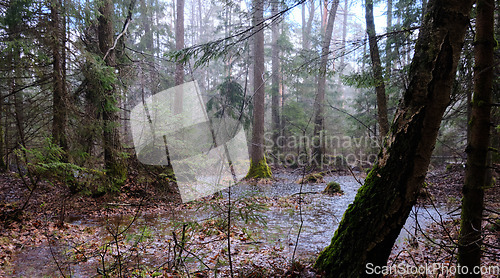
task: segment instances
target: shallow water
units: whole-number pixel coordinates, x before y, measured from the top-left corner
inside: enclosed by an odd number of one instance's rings
[[[249,195],[265,197],[278,201],[285,202],[285,205],[273,206],[270,209],[259,213],[266,220],[266,224],[257,222],[245,224],[243,220],[239,220],[235,224],[240,227],[244,227],[252,235],[252,239],[255,243],[246,247],[242,245],[236,245],[234,249],[251,248],[259,249],[268,246],[280,246],[282,256],[289,258],[295,253],[295,257],[306,259],[314,257],[329,244],[336,228],[349,204],[353,201],[360,184],[352,176],[325,177],[325,183],[319,184],[298,184],[299,175],[277,174],[278,181],[272,184],[251,185],[246,183],[231,187],[231,199],[235,200]],[[145,229],[160,238],[171,236],[175,226],[187,222],[201,222],[207,219],[216,218],[216,211],[205,208],[197,210],[188,210],[151,215],[143,215],[135,221],[132,231],[138,234],[144,234]],[[62,260],[61,250],[54,248],[51,253],[49,246],[24,248],[15,258],[12,273],[13,277],[57,277],[58,269],[54,261],[53,254]],[[396,248],[400,248],[401,244],[415,233],[417,224],[423,229],[442,218],[447,219],[452,216],[447,215],[444,207],[414,208],[396,243]],[[155,240],[147,248],[146,252],[157,255],[143,257],[143,264],[157,265],[162,263],[165,259],[166,242]],[[72,224],[88,226],[102,226],[106,224],[110,227],[124,226],[130,220],[130,216],[107,219],[73,219]],[[89,277],[95,274],[98,266],[98,258],[92,258],[84,264],[76,265],[70,265],[72,277]],[[327,196],[320,193],[329,181],[337,181],[345,193],[341,196]],[[98,236],[105,240],[111,241],[110,234],[103,229]],[[297,201],[300,192],[304,193],[300,206]],[[223,193],[224,199],[229,195],[226,189]]]

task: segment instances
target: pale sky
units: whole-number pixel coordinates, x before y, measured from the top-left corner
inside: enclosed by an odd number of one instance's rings
[[[381,34],[385,33],[386,25],[386,19],[385,12],[387,8],[386,2],[381,4],[375,5],[374,11],[375,23],[377,31],[377,34]],[[365,21],[364,4],[363,6],[364,1],[356,0],[351,5],[349,12],[354,15],[354,20],[363,26],[365,26]],[[291,20],[296,23],[300,25],[301,23],[301,9],[298,5],[291,13]],[[340,1],[337,17],[338,17],[340,13],[343,13],[343,2],[345,1]],[[316,8],[318,8],[318,4],[316,4]],[[318,13],[319,17],[319,11],[315,11]],[[336,22],[340,22],[337,19]]]

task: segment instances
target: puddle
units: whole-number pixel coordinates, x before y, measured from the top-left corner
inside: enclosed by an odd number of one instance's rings
[[[235,250],[241,251],[246,248],[258,249],[271,246],[279,246],[283,257],[291,258],[295,250],[297,258],[310,258],[315,256],[329,244],[347,206],[353,201],[360,184],[352,176],[326,177],[325,182],[335,181],[340,184],[345,195],[339,196],[326,196],[320,193],[327,184],[300,185],[296,183],[300,176],[280,174],[278,182],[271,184],[255,185],[243,184],[231,187],[231,196],[233,200],[249,195],[262,196],[276,200],[291,200],[290,196],[297,198],[299,192],[304,193],[299,213],[297,202],[290,202],[289,206],[272,207],[260,214],[266,219],[266,224],[260,223],[245,224],[243,220],[238,220],[236,225],[244,228],[250,233],[255,244],[241,245],[234,245]],[[210,219],[216,219],[217,212],[210,209],[205,208],[198,210],[189,210],[173,212],[157,215],[143,215],[137,219],[130,232],[144,236],[153,235],[157,238],[142,251],[153,255],[142,257],[142,264],[158,265],[166,260],[168,246],[165,238],[171,238],[175,225],[182,226],[182,222],[200,222]],[[13,262],[13,277],[57,277],[59,272],[52,255],[55,253],[62,262],[64,258],[64,250],[59,249],[51,252],[48,246],[24,248],[17,256]],[[424,229],[441,218],[446,219],[450,218],[444,207],[430,208],[420,208],[413,210],[396,243],[398,247],[413,234],[417,222]],[[89,277],[95,275],[99,266],[99,258],[95,257],[82,264],[66,264],[67,270],[71,272],[73,277]],[[73,225],[101,226],[107,223],[105,219],[89,219],[73,218]],[[113,218],[107,221],[112,230],[118,223],[123,227],[132,218],[128,216],[124,218]],[[97,235],[104,240],[112,241],[112,237],[102,228]],[[223,194],[225,199],[228,194],[227,189]],[[300,238],[296,240],[300,228]]]

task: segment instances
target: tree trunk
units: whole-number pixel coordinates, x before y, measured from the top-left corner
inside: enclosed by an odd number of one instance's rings
[[[176,7],[174,11],[175,19],[175,40],[176,50],[181,51],[184,47],[185,42],[184,21],[184,12],[185,0],[174,0],[174,7]],[[174,93],[174,101],[173,114],[176,115],[183,113],[183,98],[184,96],[182,87],[177,87]],[[164,145],[167,156],[167,164],[164,171],[171,180],[177,180],[171,162],[167,143],[165,135],[164,138]],[[183,62],[179,61],[176,63],[175,76],[175,85],[178,86],[184,84],[184,67]]]
[[[13,52],[12,61],[12,71],[11,88],[12,100],[14,104],[14,116],[15,124],[17,131],[15,146],[17,147],[22,146],[26,146],[25,135],[25,123],[24,100],[24,93],[22,89],[22,79],[23,71],[22,67],[17,67],[21,62],[21,50],[17,47]],[[19,27],[13,27],[15,34],[20,34]],[[15,35],[15,40],[20,39],[21,36]]]
[[[302,42],[302,49],[306,49],[306,19],[305,14],[306,6],[306,2],[303,2],[301,6],[301,20]]]
[[[264,0],[254,0],[254,9],[252,21],[253,27],[255,28],[254,43],[254,76],[253,80],[254,84],[253,113],[253,123],[250,159],[250,168],[246,178],[268,178],[272,175],[269,167],[267,164],[264,152],[264,125],[265,103],[265,89],[264,74],[265,70],[264,59],[264,37],[263,22]]]
[[[422,18],[424,17],[426,12],[427,6],[427,0],[422,0]],[[389,0],[391,1],[393,0]]]
[[[279,148],[278,143],[278,138],[280,134],[280,114],[279,116],[280,108],[280,80],[281,82],[280,73],[280,66],[279,47],[278,40],[280,35],[279,30],[279,21],[275,20],[272,24],[272,88],[271,92],[272,100],[272,132],[273,148],[272,150],[275,155],[278,155]],[[271,13],[274,15],[278,14],[278,7],[279,3],[276,1],[271,1]]]
[[[66,31],[64,21],[61,17],[62,10],[62,0],[52,1],[50,8],[51,12],[52,34],[53,78],[54,85],[53,90],[53,111],[52,134],[54,143],[60,146],[67,153],[68,149],[66,134],[67,118],[67,90],[65,78],[65,45]]]
[[[319,2],[322,3],[321,12],[321,31],[324,35],[326,33],[328,18],[329,17],[328,12],[328,0],[324,0]]]
[[[5,128],[3,124],[4,123],[3,118],[4,120],[4,99],[3,94],[4,93],[0,92],[0,172],[5,172],[3,171],[7,170],[7,165],[5,155],[6,146],[5,141],[5,134],[4,130]],[[6,117],[6,112],[5,114],[5,119]]]
[[[144,31],[144,35],[143,39],[145,48],[144,47],[145,52],[152,56],[145,57],[147,70],[146,69],[144,75],[146,75],[147,85],[150,94],[153,95],[158,92],[159,82],[158,70],[156,69],[156,65],[154,62],[154,58],[157,54],[154,44],[154,38],[152,28],[152,22],[155,22],[153,17],[153,13],[150,6],[147,0],[141,0],[140,4],[141,16],[142,17],[141,24]]]
[[[322,165],[324,150],[321,137],[324,126],[324,106],[326,86],[326,75],[329,50],[331,41],[334,23],[337,10],[339,4],[339,0],[334,0],[329,13],[326,30],[322,44],[321,58],[319,68],[319,72],[317,92],[315,103],[315,119],[313,149],[313,165],[318,166]]]
[[[490,120],[494,62],[494,48],[496,44],[494,37],[494,0],[477,0],[476,35],[474,47],[475,58],[474,77],[474,93],[472,102],[471,118],[469,122],[470,130],[469,142],[466,151],[468,155],[464,186],[462,190],[463,194],[462,202],[461,225],[459,240],[459,247],[458,264],[471,270],[475,267],[479,267],[481,259],[482,232],[482,218],[484,199],[484,189],[490,185],[491,181],[487,179],[488,164],[487,160],[488,148],[490,144]],[[466,274],[458,277],[481,277],[481,274],[473,275]]]
[[[392,51],[392,36],[387,36],[386,41],[386,70],[387,76],[391,77],[390,76],[392,69],[392,58],[393,60]],[[392,31],[392,26],[393,6],[393,0],[388,0],[387,3],[387,25],[386,29],[388,33]]]
[[[24,97],[22,89],[22,78],[18,78],[24,74],[22,72],[23,68],[21,62],[22,49],[21,45],[17,44],[9,49],[7,60],[9,64],[9,85],[10,89],[9,94],[9,102],[14,104],[14,113],[15,127],[17,134],[15,138],[14,147],[24,146],[25,141],[24,140],[24,108],[23,110]],[[8,41],[21,41],[21,21],[17,21],[8,25]]]
[[[184,47],[184,0],[177,0],[176,5],[176,15],[175,34],[176,46],[176,50],[182,50]],[[176,62],[175,81],[175,85],[179,85],[184,83],[184,68],[182,62]]]
[[[20,86],[19,82],[20,82],[18,78],[15,78],[15,82],[12,90],[18,92],[13,95],[14,102],[15,122],[16,120],[17,133],[16,146],[22,146],[26,147],[25,132],[25,123],[24,100],[24,93],[18,90]]]
[[[184,0],[177,0],[176,5],[177,5],[176,10],[175,38],[176,42],[176,50],[182,50],[184,47]],[[179,90],[175,90],[175,97],[174,102],[175,104],[173,109],[175,114],[182,113],[183,107],[183,103],[182,101],[183,97],[183,93],[182,89],[177,89]],[[180,85],[184,83],[184,68],[183,63],[179,61],[176,63],[175,78],[175,85]]]
[[[303,28],[305,28],[305,30],[303,34],[303,49],[305,50],[309,49],[310,45],[310,36],[312,28],[312,24],[314,19],[315,5],[315,1],[310,1],[310,7],[307,22]],[[304,18],[305,16],[305,11],[304,13]],[[305,5],[306,1],[304,4]]]
[[[418,193],[424,181],[444,111],[450,102],[450,96],[466,28],[469,23],[469,16],[474,0],[430,0],[428,7],[428,14],[421,28],[409,74],[410,84],[404,95],[397,112],[388,137],[375,165],[359,190],[353,203],[348,207],[330,244],[320,255],[315,265],[320,270],[325,271],[327,277],[348,277],[381,276],[381,274],[369,273],[369,266],[385,266],[393,246],[412,208],[416,202]]]
[[[490,136],[491,141],[490,142],[493,149],[500,150],[500,130],[497,128],[495,128]],[[500,3],[496,0],[495,25],[494,29],[495,33],[495,38],[500,38],[500,13],[499,9]],[[495,112],[490,116],[492,116],[493,126],[497,127],[500,126],[500,112],[497,108]],[[493,92],[499,92],[500,92],[500,80],[495,77],[493,85]],[[492,155],[492,163],[500,163],[500,155],[497,153],[496,155]],[[500,94],[494,93],[493,96],[493,103],[500,103]],[[496,66],[494,70],[494,76],[500,76],[500,66]],[[500,57],[500,47],[496,46],[494,53],[495,57]],[[498,61],[498,58],[495,60]]]
[[[140,9],[142,20],[141,19],[142,28],[144,31],[144,36],[143,40],[145,41],[145,47],[146,53],[151,54],[155,54],[153,53],[154,47],[154,42],[153,33],[151,30],[151,25],[154,21],[152,14],[151,7],[151,3],[147,3],[147,0],[141,0],[140,3]]]
[[[377,98],[378,119],[380,134],[379,134],[382,139],[385,137],[389,130],[389,125],[387,113],[387,103],[386,98],[385,85],[382,74],[382,68],[375,29],[375,26],[373,12],[373,0],[365,0],[365,11],[366,25],[369,42],[370,51],[370,55],[372,63],[373,76],[375,83],[376,98]]]
[[[122,149],[119,133],[119,121],[117,105],[118,103],[118,95],[113,83],[111,88],[102,88],[103,94],[101,101],[103,125],[103,138],[105,167],[107,172],[107,176],[111,178],[112,182],[119,187],[125,180],[127,176],[127,171],[123,156],[121,155]],[[100,15],[98,19],[98,32],[99,48],[101,52],[105,56],[105,62],[108,67],[116,67],[115,56],[115,51],[111,49],[113,45],[114,35],[112,18],[113,12],[113,4],[112,0],[103,0],[99,8]]]
[[[342,45],[343,49],[341,59],[340,66],[342,70],[344,69],[345,65],[346,45],[347,32],[348,12],[348,0],[345,0],[344,2],[343,13],[343,17],[342,36]]]

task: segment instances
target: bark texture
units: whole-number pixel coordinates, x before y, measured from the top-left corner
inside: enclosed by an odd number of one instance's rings
[[[392,42],[393,40],[391,36],[388,36],[386,40],[386,72],[388,76],[390,76],[392,69],[392,59],[394,58],[392,55]],[[386,26],[387,33],[391,32],[392,28],[393,8],[393,2],[392,0],[388,0],[387,3],[387,28]]]
[[[253,112],[253,123],[250,158],[250,168],[247,177],[250,178],[267,178],[271,176],[271,172],[267,164],[264,152],[264,128],[265,100],[265,90],[264,73],[265,69],[264,60],[264,37],[263,22],[264,0],[253,0],[254,8],[252,23],[256,32],[254,36],[254,75],[253,79],[254,85]]]
[[[107,88],[102,88],[103,93],[101,106],[102,110],[102,117],[104,126],[103,135],[104,153],[105,167],[108,175],[114,184],[121,185],[125,180],[127,175],[127,171],[124,159],[121,153],[122,149],[119,133],[119,116],[117,107],[118,103],[118,95],[114,86]],[[113,10],[113,4],[112,0],[104,0],[99,7],[100,15],[98,19],[98,32],[99,48],[102,54],[106,57],[105,62],[108,67],[116,67],[115,52],[116,51],[112,50],[114,38],[113,24],[112,20]]]
[[[63,8],[61,0],[53,1],[52,0],[50,10],[51,10],[52,36],[53,76],[54,85],[53,90],[53,116],[52,135],[54,142],[61,147],[64,151],[68,150],[66,134],[67,118],[67,88],[66,84],[65,45],[65,41],[66,35],[64,17],[61,17],[62,9]]]
[[[491,102],[493,84],[494,56],[494,48],[496,44],[494,37],[494,0],[477,0],[476,35],[474,50],[475,56],[474,79],[474,93],[472,101],[471,118],[469,122],[470,136],[467,150],[467,164],[463,192],[458,263],[462,266],[467,266],[470,271],[476,266],[480,266],[482,238],[482,217],[484,201],[484,189],[490,185],[491,180],[487,179],[488,164],[487,157],[490,144],[490,124]],[[469,274],[461,277],[481,277],[481,275]]]
[[[184,0],[177,0],[177,2],[175,32],[176,46],[176,50],[182,50],[184,47]],[[175,91],[174,108],[174,114],[182,113],[183,103],[182,98],[183,100],[183,90],[179,89]],[[175,78],[175,85],[180,85],[184,83],[184,68],[183,63],[180,61],[176,63]]]
[[[416,201],[419,190],[423,184],[443,114],[450,101],[450,95],[453,82],[473,1],[453,0],[435,0],[429,2],[428,13],[421,28],[409,74],[410,84],[404,95],[389,134],[379,155],[378,161],[367,177],[364,184],[358,192],[354,201],[347,209],[330,245],[320,255],[316,262],[315,266],[326,273],[326,277],[358,277],[371,276],[366,271],[366,266],[370,263],[376,266],[385,266],[393,245],[411,210]]]
[[[175,34],[176,46],[176,50],[182,50],[184,47],[184,0],[177,0],[176,9],[176,15]],[[184,81],[184,70],[182,62],[178,62],[176,65],[175,78],[175,84],[178,85],[182,84]]]
[[[280,34],[279,31],[279,21],[275,20],[272,25],[272,88],[271,92],[272,104],[272,127],[273,153],[277,154],[279,150],[278,143],[278,138],[280,134],[280,117],[279,113],[280,109],[280,80],[281,82],[280,73],[280,59],[279,55],[280,51],[278,42]],[[278,14],[279,3],[276,1],[271,2],[271,13],[274,15]]]
[[[302,46],[303,50],[305,50],[309,49],[310,45],[310,37],[315,11],[315,1],[310,1],[309,3],[310,5],[308,13],[308,18],[306,24],[305,15],[305,11],[306,3],[305,1],[302,5],[302,33],[303,31],[302,38]]]
[[[389,130],[389,125],[387,111],[387,104],[386,95],[385,84],[382,73],[382,68],[376,34],[375,27],[373,11],[373,0],[365,0],[365,13],[366,25],[369,42],[371,62],[372,62],[372,67],[373,77],[375,81],[375,88],[377,103],[377,110],[378,120],[380,131],[380,137],[383,138],[386,136]]]
[[[7,117],[3,115],[4,107],[4,99],[3,94],[4,93],[0,92],[0,172],[4,172],[7,168],[7,160],[5,157],[5,146],[6,148],[5,139],[5,135],[3,122],[5,118]]]
[[[342,70],[345,68],[345,64],[346,46],[347,29],[348,17],[348,0],[344,0],[343,15],[342,35],[342,42],[343,48],[340,65]]]

